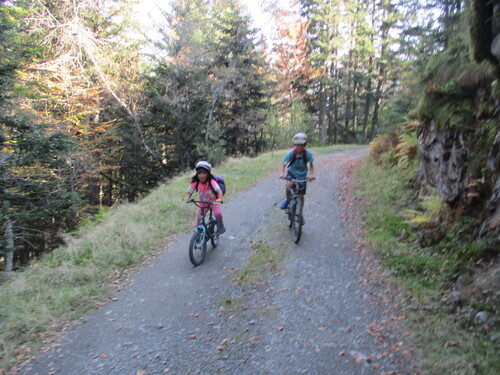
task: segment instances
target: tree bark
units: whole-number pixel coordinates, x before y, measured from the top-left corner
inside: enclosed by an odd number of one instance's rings
[[[320,81],[319,110],[319,116],[320,138],[320,143],[323,144],[325,143],[326,135],[326,99],[324,83]]]
[[[5,272],[8,276],[13,269],[14,247],[14,237],[12,220],[11,219],[7,219],[6,224],[5,236],[6,240],[6,261]]]
[[[361,144],[365,144],[367,140],[367,135],[366,135],[368,124],[369,113],[372,99],[372,81],[371,77],[372,71],[372,64],[373,60],[371,56],[369,59],[369,63],[368,78],[366,86],[366,98],[364,108],[364,112],[362,129],[361,140]]]

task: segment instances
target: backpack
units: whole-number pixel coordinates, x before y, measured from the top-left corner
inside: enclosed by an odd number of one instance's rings
[[[292,166],[295,161],[296,161],[297,157],[297,151],[295,147],[293,149],[292,159],[288,165],[288,167]],[[305,147],[302,152],[302,158],[304,162],[304,165],[306,165],[306,167],[308,162],[307,157],[307,153]]]
[[[219,175],[214,175],[213,174],[214,178],[220,187],[222,191],[223,195],[225,195],[226,191],[226,187],[225,182],[223,177]]]
[[[224,196],[226,192],[226,187],[225,182],[223,177],[219,175],[213,175],[213,176],[215,180],[218,184],[222,192]],[[217,197],[217,192],[216,192],[211,184],[210,185],[210,186]],[[199,180],[196,185],[196,186],[195,190],[198,191],[198,188]]]

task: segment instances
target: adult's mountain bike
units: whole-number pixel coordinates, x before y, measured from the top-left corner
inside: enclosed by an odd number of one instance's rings
[[[289,188],[290,192],[290,200],[288,206],[285,211],[288,217],[289,222],[289,226],[292,231],[292,238],[295,243],[299,243],[301,237],[303,221],[303,203],[304,205],[303,194],[299,193],[309,179],[298,179],[292,178],[289,176],[285,179],[293,183],[293,187]]]
[[[205,258],[207,245],[208,241],[210,241],[213,248],[217,247],[219,240],[218,225],[212,211],[212,205],[216,204],[220,204],[223,202],[207,201],[199,201],[191,199],[186,202],[188,203],[192,203],[201,209],[200,216],[200,223],[195,229],[190,241],[189,248],[189,256],[191,263],[195,266],[202,264]]]

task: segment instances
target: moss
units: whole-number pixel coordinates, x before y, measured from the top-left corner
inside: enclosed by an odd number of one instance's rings
[[[470,14],[469,32],[471,37],[470,46],[472,54],[475,60],[479,62],[486,60],[496,64],[496,60],[490,51],[490,46],[493,38],[492,31],[492,23],[494,15],[493,8],[493,1],[473,0],[471,5],[472,7]]]
[[[419,116],[421,119],[434,120],[439,129],[452,129],[459,130],[470,129],[475,122],[476,110],[475,110],[471,99],[467,99],[457,100],[458,98],[451,99],[445,96],[437,97],[429,95],[426,95],[420,100],[418,108]]]

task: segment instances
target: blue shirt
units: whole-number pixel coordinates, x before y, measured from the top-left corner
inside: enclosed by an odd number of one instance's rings
[[[296,160],[292,165],[287,167],[287,172],[291,174],[298,179],[306,179],[307,177],[308,168],[304,161],[302,157],[302,153],[296,155]],[[293,153],[293,148],[285,156],[282,163],[288,164],[292,161]],[[314,163],[314,158],[311,151],[306,148],[307,162]]]

